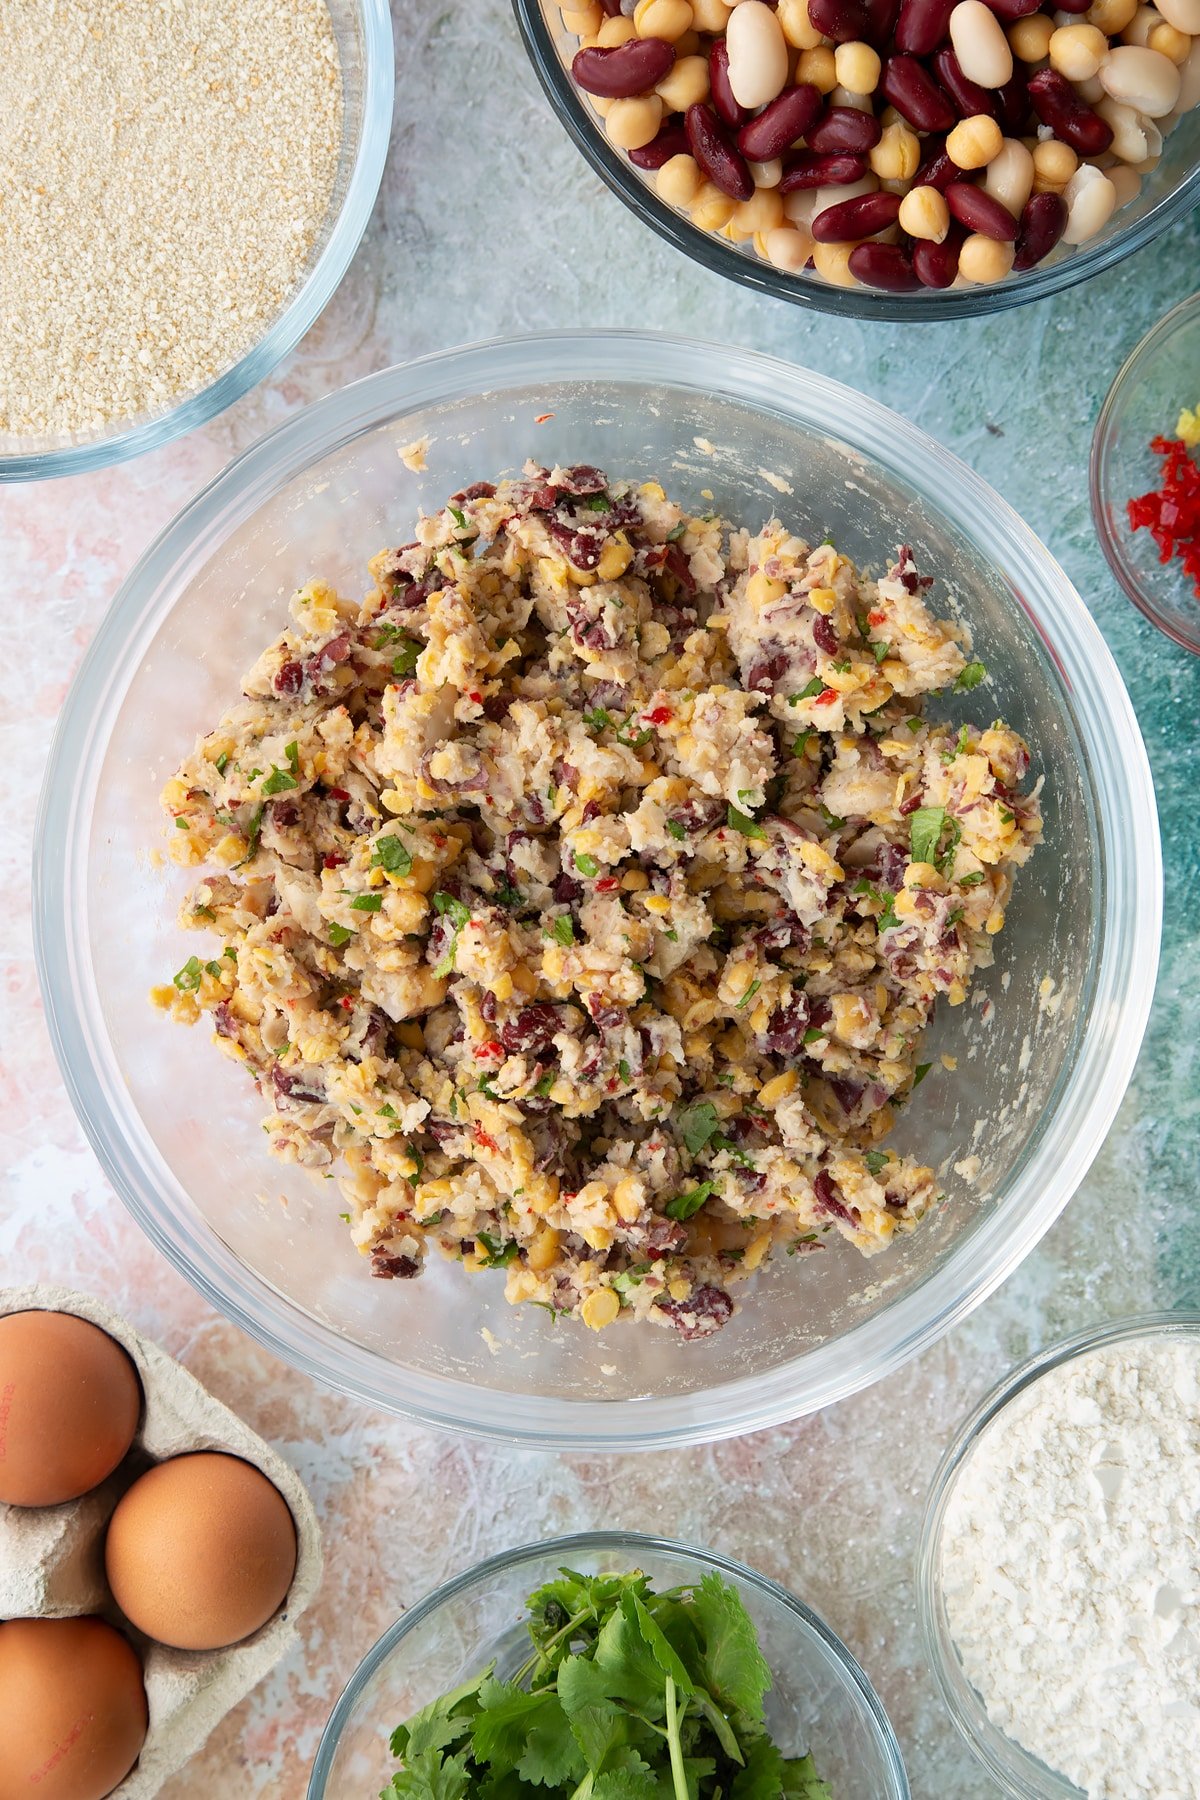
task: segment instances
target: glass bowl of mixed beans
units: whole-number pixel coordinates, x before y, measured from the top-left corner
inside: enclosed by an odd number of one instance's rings
[[[513,0],[525,42],[544,87],[585,158],[644,223],[708,268],[796,303],[863,317],[945,318],[995,310],[1045,296],[1097,273],[1148,242],[1200,200],[1200,0],[1069,0],[1065,6],[1029,0],[581,0]]]

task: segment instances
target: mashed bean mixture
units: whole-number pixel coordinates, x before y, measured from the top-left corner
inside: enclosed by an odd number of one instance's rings
[[[894,1113],[920,1080],[919,1039],[939,998],[958,1006],[1002,925],[1013,876],[1042,833],[1026,746],[1013,730],[927,721],[924,696],[977,685],[985,670],[964,656],[961,630],[935,617],[907,548],[877,582],[826,543],[812,547],[774,520],[756,534],[683,512],[656,482],[611,481],[593,467],[527,468],[521,480],[473,485],[369,565],[375,585],[360,606],[315,579],[292,598],[293,625],[259,657],[237,701],[164,789],[174,859],[204,869],[180,916],[223,940],[209,958],[193,957],[155,998],[187,1022],[207,1014],[222,1049],[248,1067],[270,1111],[264,1125],[276,1155],[339,1176],[354,1240],[381,1278],[415,1277],[432,1248],[474,1270],[503,1268],[507,1297],[578,1316],[595,1329],[628,1315],[699,1337],[720,1328],[734,1308],[729,1289],[777,1249],[810,1251],[839,1236],[868,1254],[915,1227],[938,1195],[934,1171],[885,1148]]]

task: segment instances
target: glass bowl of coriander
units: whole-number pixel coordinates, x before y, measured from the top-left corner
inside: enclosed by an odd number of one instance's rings
[[[318,1749],[307,1800],[374,1800],[375,1795],[473,1794],[488,1790],[549,1800],[565,1797],[713,1796],[753,1777],[755,1793],[778,1792],[800,1800],[908,1800],[910,1791],[897,1741],[881,1704],[855,1658],[821,1620],[784,1588],[728,1557],[677,1542],[622,1532],[597,1532],[528,1545],[482,1561],[409,1608],[365,1657],[335,1707]]]

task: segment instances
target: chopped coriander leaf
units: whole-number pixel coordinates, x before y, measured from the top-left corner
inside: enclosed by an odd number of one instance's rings
[[[869,1151],[864,1156],[864,1161],[872,1176],[877,1177],[890,1160],[888,1153],[884,1151]]]
[[[220,978],[223,972],[220,962],[210,960],[204,964],[205,971],[216,978]]]
[[[417,661],[423,647],[419,640],[400,634],[405,640],[403,649],[393,658],[392,669],[393,674],[399,677],[407,677],[414,674]]]
[[[173,983],[180,992],[194,991],[199,987],[202,976],[202,969],[198,957],[193,955],[173,977]]]
[[[961,692],[971,691],[983,681],[986,675],[986,667],[981,661],[971,661],[966,664],[953,684],[954,691]]]
[[[620,1059],[618,1066],[618,1071],[621,1081],[628,1083],[631,1078],[631,1072],[629,1062],[624,1059]]]
[[[954,748],[947,752],[942,752],[941,759],[944,764],[948,764],[954,761],[958,756],[966,751],[968,746],[968,737],[969,727],[964,723],[961,727]]]
[[[705,1101],[686,1108],[677,1114],[678,1129],[687,1148],[693,1156],[699,1155],[719,1128],[719,1119],[713,1103]]]
[[[678,933],[676,929],[672,927],[668,927],[663,934],[670,942],[678,942]]]
[[[214,766],[219,774],[223,774],[228,764],[229,760],[228,752],[223,751],[215,760]]]
[[[379,1115],[393,1120],[398,1118],[394,1108],[389,1102],[384,1105],[376,1109]]]
[[[831,665],[834,672],[843,673],[849,672],[851,667],[851,663],[849,659],[834,660]]]
[[[1015,817],[1012,811],[1002,805],[998,806],[998,815],[1002,822],[1009,824],[1014,823]]]
[[[891,648],[890,644],[880,641],[876,641],[871,645],[877,664],[881,664],[891,653]]]
[[[804,1034],[803,1043],[808,1044],[823,1038],[827,1035],[825,1028],[817,1026],[807,1028]]]
[[[947,916],[946,923],[948,927],[956,924],[961,921],[964,915],[964,909],[961,905],[951,910]]]
[[[533,1090],[534,1094],[539,1097],[546,1097],[550,1094],[556,1079],[554,1073],[550,1072],[540,1077]]]
[[[296,778],[288,771],[273,767],[270,776],[263,782],[262,793],[268,796],[284,791],[297,789],[298,785]]]
[[[610,511],[610,502],[606,493],[586,497],[581,503],[582,509],[600,513]]]
[[[690,1219],[704,1204],[716,1188],[716,1183],[707,1180],[694,1189],[677,1195],[666,1204],[665,1211],[667,1216],[680,1222]]]
[[[189,829],[189,823],[186,818],[177,816],[174,821],[176,829],[185,831]]]
[[[599,707],[583,713],[582,718],[589,730],[600,732],[610,727],[612,723],[611,716],[605,708]]]
[[[470,909],[456,897],[439,890],[433,894],[433,903],[436,913],[440,916],[448,915],[456,931],[462,929],[471,919]]]
[[[295,740],[285,746],[285,755],[293,771],[297,770],[299,760],[298,745]]]
[[[794,740],[791,747],[792,755],[799,757],[805,754],[808,744],[817,738],[817,733],[811,729],[798,735]]]
[[[576,851],[574,855],[575,866],[585,877],[592,878],[598,875],[600,866],[596,858],[589,854]]]
[[[483,1262],[484,1268],[496,1268],[505,1266],[513,1261],[519,1254],[519,1247],[516,1240],[502,1240],[481,1232],[476,1234],[476,1255],[481,1244],[486,1252]]]
[[[227,946],[223,952],[223,956],[237,963],[237,950],[232,946]]]
[[[912,1085],[914,1089],[922,1082],[933,1066],[931,1062],[926,1062],[916,1066]]]
[[[914,716],[910,716],[906,721],[909,731],[915,735],[921,730],[924,722],[920,717]]]
[[[498,886],[495,896],[497,903],[511,910],[523,905],[523,896],[519,890],[505,882]]]
[[[467,529],[468,521],[464,512],[455,505],[449,505],[447,509],[451,515],[456,525],[460,529]]]
[[[884,908],[876,922],[877,931],[880,935],[885,931],[899,927],[903,922],[894,911],[894,903],[895,895],[889,893],[884,896]]]
[[[737,1009],[741,1009],[748,1005],[762,985],[761,980],[754,980],[749,985],[736,1003]]]
[[[439,1224],[446,1214],[446,1209],[442,1209],[423,1218],[418,1219],[417,1222],[422,1228],[429,1229]]]
[[[936,854],[937,846],[946,823],[947,813],[945,807],[920,807],[910,815],[910,837],[912,861],[919,863],[932,863]]]
[[[565,948],[576,942],[573,920],[569,914],[562,914],[555,918],[550,929],[544,935],[549,936]]]
[[[681,520],[678,524],[674,526],[668,534],[667,542],[677,542],[685,533],[688,528],[688,520]]]
[[[371,861],[373,866],[382,868],[387,872],[406,876],[412,871],[413,859],[411,854],[398,838],[388,835],[377,840],[374,847]]]
[[[824,803],[820,804],[819,810],[824,821],[831,830],[840,830],[846,825],[846,819],[837,817]]]
[[[350,903],[351,909],[371,913],[377,913],[382,909],[383,897],[381,893],[365,893],[355,896]]]
[[[967,888],[974,887],[982,883],[985,878],[985,872],[981,870],[976,870],[958,878],[958,885]]]
[[[247,855],[238,863],[233,866],[239,868],[244,866],[254,859],[258,852],[261,835],[263,817],[265,809],[264,805],[259,805],[255,810],[252,816],[248,836],[248,846]]]
[[[492,1084],[492,1077],[485,1074],[478,1079],[477,1087],[479,1091],[483,1092],[488,1098],[495,1099],[500,1099]]]
[[[814,698],[824,691],[825,683],[818,677],[814,677],[800,692],[789,697],[789,704],[794,705],[804,700]]]
[[[372,639],[372,648],[377,649],[384,648],[389,643],[406,638],[407,634],[399,627],[390,623],[384,623]]]
[[[766,833],[763,827],[755,820],[747,814],[742,812],[730,803],[727,809],[727,824],[749,838],[766,839]]]
[[[666,827],[671,836],[679,840],[686,840],[687,833],[684,825],[677,821],[669,818],[666,822]]]
[[[348,1212],[342,1212],[337,1215],[341,1221],[349,1223],[351,1219],[351,1214]]]

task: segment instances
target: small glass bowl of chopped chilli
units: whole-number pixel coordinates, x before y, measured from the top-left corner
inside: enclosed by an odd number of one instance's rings
[[[1166,314],[1131,353],[1111,386],[1095,426],[1090,463],[1090,502],[1101,547],[1120,586],[1141,613],[1179,646],[1200,655],[1200,293],[1196,293]]]
[[[879,1699],[856,1661],[827,1625],[789,1591],[730,1558],[670,1540],[619,1532],[596,1532],[554,1539],[505,1552],[468,1569],[408,1609],[365,1657],[341,1695],[325,1728],[310,1778],[307,1800],[364,1800],[388,1784],[397,1765],[388,1741],[398,1725],[424,1706],[481,1674],[494,1659],[497,1679],[512,1680],[529,1654],[527,1597],[568,1570],[584,1577],[642,1571],[652,1592],[694,1587],[713,1574],[737,1592],[752,1621],[773,1682],[765,1697],[765,1726],[785,1758],[809,1755],[822,1783],[815,1792],[836,1794],[838,1800],[908,1800],[910,1790],[897,1740]]]
[[[9,91],[29,84],[40,96],[33,125],[18,106],[16,134],[0,129],[0,191],[11,189],[13,205],[5,220],[9,277],[0,336],[0,485],[94,471],[148,452],[207,423],[271,374],[319,318],[350,267],[374,207],[387,155],[394,100],[393,34],[387,0],[244,0],[232,7],[117,8],[110,28],[59,53],[20,18],[36,9],[6,9],[5,74]],[[193,27],[205,43],[205,56],[177,54]]]
[[[1144,1416],[1146,1434],[1188,1441],[1177,1420],[1165,1419],[1140,1362],[1175,1356],[1167,1382],[1181,1413],[1194,1413],[1187,1397],[1200,1353],[1200,1311],[1177,1311],[1126,1317],[1085,1329],[1023,1361],[986,1395],[963,1423],[943,1455],[927,1501],[916,1565],[917,1609],[925,1655],[955,1726],[1003,1794],[1014,1800],[1087,1800],[1083,1790],[998,1723],[993,1714],[1005,1714],[1013,1734],[1022,1732],[1013,1702],[1011,1656],[1023,1658],[1017,1678],[1023,1696],[1048,1677],[1021,1648],[1022,1630],[1042,1661],[1055,1643],[1067,1658],[1055,1706],[1031,1706],[1030,1739],[1040,1735],[1094,1763],[1105,1757],[1106,1793],[1133,1793],[1111,1761],[1128,1723],[1105,1706],[1100,1683],[1087,1670],[1081,1631],[1082,1606],[1102,1619],[1105,1582],[1121,1605],[1162,1612],[1163,1642],[1171,1636],[1170,1601],[1155,1595],[1152,1562],[1140,1553],[1132,1585],[1118,1573],[1122,1560],[1106,1533],[1149,1532],[1136,1487],[1123,1503],[1121,1419],[1113,1415],[1123,1396]],[[1021,1532],[1057,1538],[1064,1561],[1055,1581],[1032,1569],[1022,1583]],[[1030,1492],[1050,1462],[1062,1512],[1069,1491],[1099,1528],[1047,1507],[1045,1495]],[[1064,1723],[1078,1712],[1080,1691],[1097,1696],[1097,1710],[1113,1717],[1114,1742],[1107,1745],[1086,1716],[1078,1728]],[[991,1711],[967,1670],[966,1660],[994,1685]],[[970,1620],[967,1654],[957,1644],[952,1615]],[[1144,1463],[1155,1485],[1171,1477],[1156,1455]],[[1002,1489],[1005,1497],[994,1517],[980,1496]],[[1119,1687],[1124,1679],[1110,1642],[1106,1660]],[[1135,1794],[1163,1792],[1152,1780]],[[1135,1465],[1145,1444],[1127,1447]],[[1030,1623],[1019,1628],[1014,1620],[1024,1610]],[[1128,1626],[1131,1639],[1141,1623],[1134,1617]],[[1022,1408],[1033,1416],[1022,1432]],[[1072,1594],[1084,1603],[1072,1611]]]

